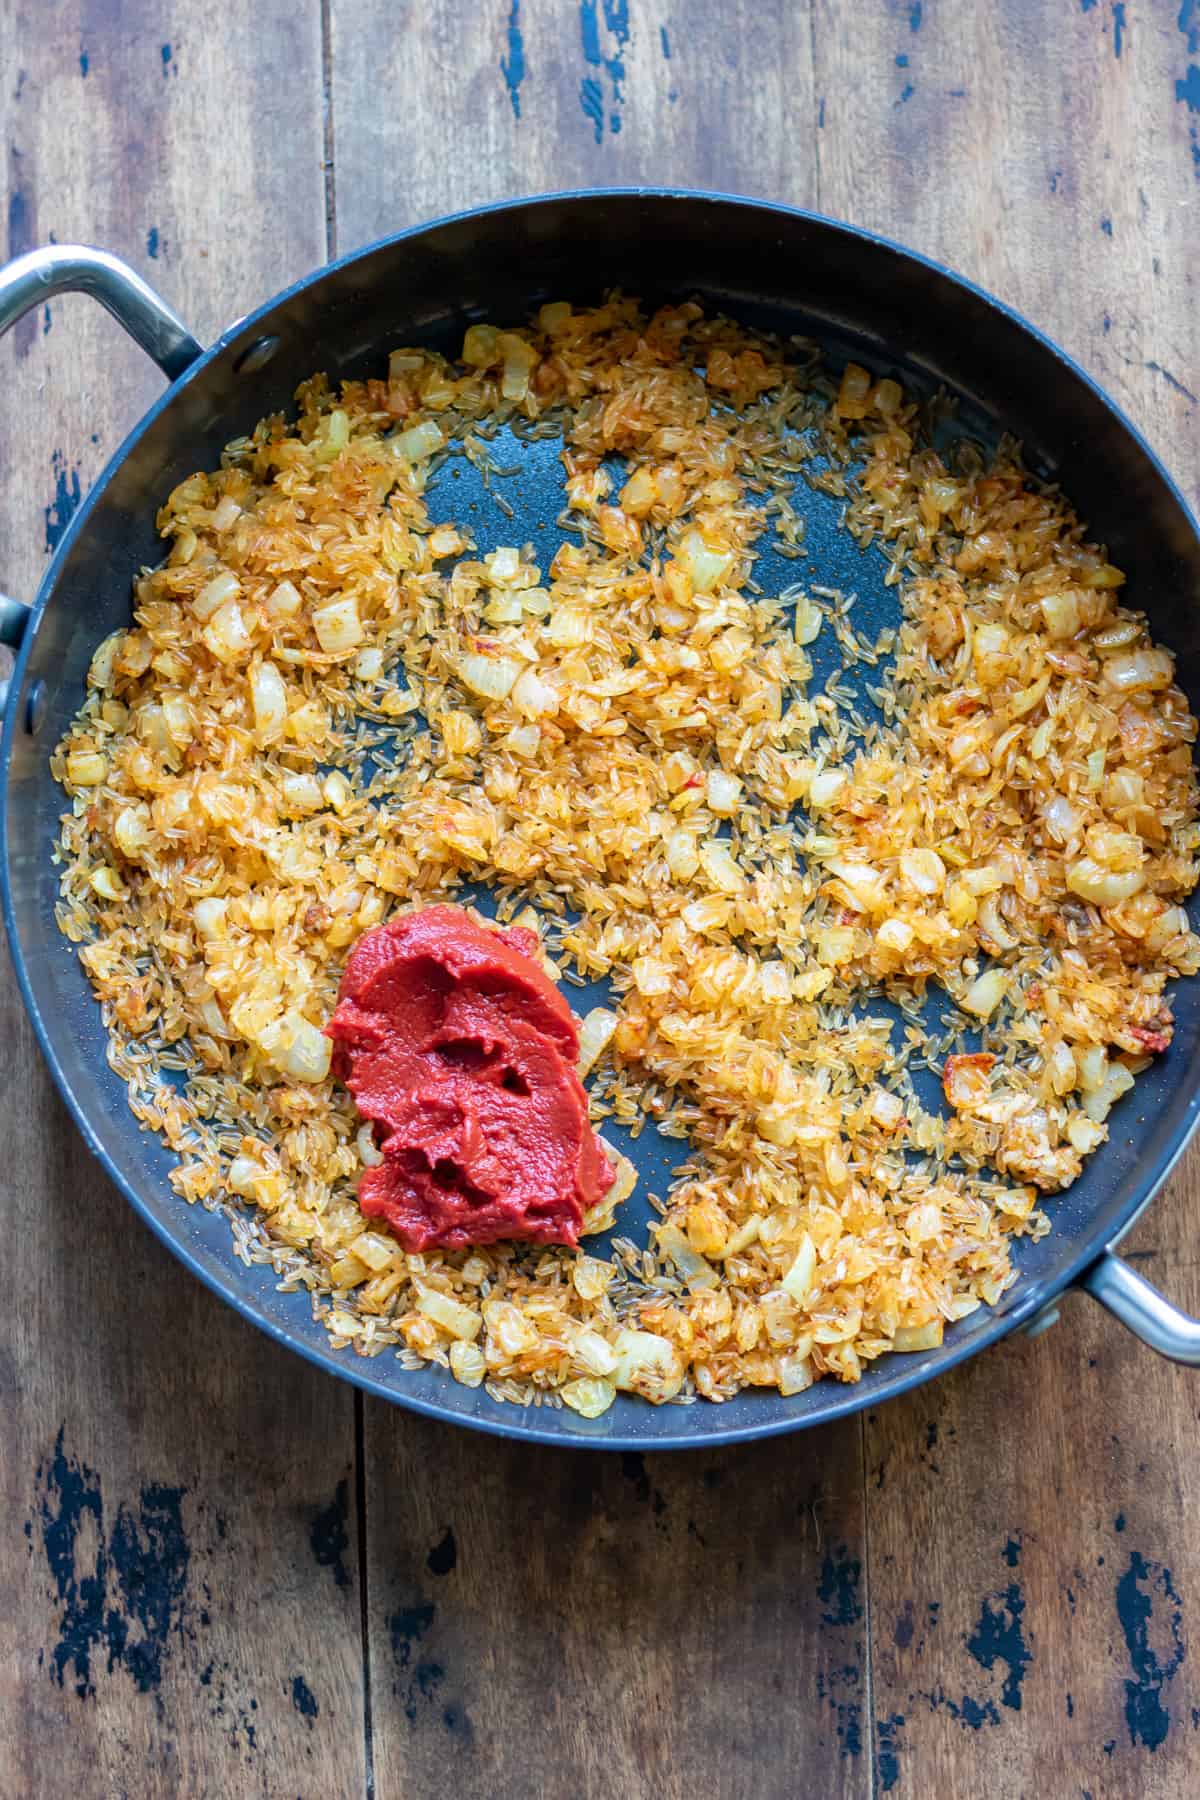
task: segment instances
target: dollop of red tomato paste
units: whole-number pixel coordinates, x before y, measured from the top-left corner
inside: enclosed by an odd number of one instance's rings
[[[360,937],[348,960],[328,1033],[335,1045],[334,1068],[373,1125],[382,1162],[365,1170],[358,1191],[363,1214],[385,1219],[406,1249],[456,1248],[508,1239],[575,1245],[585,1213],[610,1189],[615,1175],[588,1120],[587,1098],[576,1071],[579,1038],[575,1018],[539,963],[537,934],[518,928],[490,931],[456,906],[435,906],[390,921]]]

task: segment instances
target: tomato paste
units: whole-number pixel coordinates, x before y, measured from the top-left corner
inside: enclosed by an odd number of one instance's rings
[[[336,1045],[334,1067],[374,1129],[382,1161],[365,1170],[358,1192],[363,1214],[385,1219],[406,1249],[455,1248],[507,1239],[574,1245],[585,1214],[611,1187],[615,1175],[588,1120],[587,1098],[576,1071],[579,1033],[571,1009],[539,964],[537,934],[519,928],[488,930],[456,906],[435,906],[391,920],[361,937],[349,957],[328,1034]]]

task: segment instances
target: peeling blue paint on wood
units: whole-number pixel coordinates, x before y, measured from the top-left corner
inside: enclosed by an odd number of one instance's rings
[[[1013,1710],[1020,1710],[1022,1702],[1022,1684],[1032,1659],[1032,1652],[1023,1632],[1022,1621],[1025,1610],[1025,1598],[1019,1583],[1013,1582],[1004,1589],[985,1598],[974,1631],[965,1640],[967,1651],[988,1672],[999,1663],[1007,1669],[1000,1696],[1002,1705]]]
[[[54,476],[54,497],[50,505],[44,509],[45,529],[45,549],[49,554],[56,550],[81,502],[81,485],[78,468],[68,468],[65,456],[61,450],[55,450],[52,460],[52,469]]]
[[[1165,1691],[1185,1659],[1182,1606],[1169,1569],[1133,1551],[1127,1568],[1116,1584],[1115,1603],[1130,1663],[1131,1675],[1125,1682],[1125,1716],[1131,1744],[1155,1751],[1166,1739],[1170,1725],[1170,1713],[1164,1702]],[[1151,1643],[1151,1627],[1157,1627],[1158,1645]],[[1161,1603],[1162,1613],[1156,1616],[1157,1604]]]
[[[508,91],[514,117],[519,120],[521,116],[520,88],[526,74],[523,36],[520,21],[520,0],[512,0],[506,31],[507,55],[501,58],[500,66]]]
[[[94,1696],[101,1665],[110,1673],[121,1667],[143,1694],[159,1689],[170,1641],[184,1629],[190,1548],[182,1517],[183,1487],[146,1483],[135,1501],[119,1505],[108,1530],[98,1473],[66,1450],[63,1425],[52,1450],[37,1469],[35,1518],[58,1612],[57,1636],[50,1653],[50,1673],[61,1687],[70,1681],[80,1699]]]
[[[621,130],[624,99],[625,55],[631,35],[627,0],[580,0],[580,36],[583,55],[591,73],[585,75],[580,85],[580,105],[593,130],[594,142],[602,144],[606,131],[614,135]],[[601,32],[602,21],[605,37]]]

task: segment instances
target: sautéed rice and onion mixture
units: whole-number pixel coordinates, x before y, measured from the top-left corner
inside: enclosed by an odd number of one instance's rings
[[[824,1375],[852,1382],[882,1352],[921,1350],[1012,1283],[1011,1239],[1051,1228],[1041,1199],[1071,1183],[1107,1138],[1109,1111],[1172,1036],[1166,982],[1200,968],[1183,903],[1197,881],[1196,723],[1142,617],[1120,606],[1123,579],[1062,498],[1023,471],[1017,446],[934,448],[940,410],[852,363],[832,377],[809,344],[757,335],[688,303],[648,315],[619,294],[589,311],[551,303],[523,331],[471,326],[456,364],[427,349],[397,349],[383,379],[302,386],[295,418],[271,417],[171,493],[158,516],[167,559],[136,579],[133,622],[96,650],[84,705],[52,761],[65,790],[59,918],[103,1007],[111,1058],[136,1115],[177,1153],[172,1182],[184,1200],[228,1210],[236,1253],[307,1289],[336,1346],[435,1364],[501,1398],[601,1414],[621,1389],[655,1401],[726,1398],[751,1385],[793,1395]],[[581,1066],[596,1123],[665,1133],[679,1167],[635,1244],[621,1218],[637,1177],[626,1157],[579,1250],[518,1244],[412,1255],[356,1205],[356,1179],[380,1151],[330,1067],[329,1020],[350,945],[393,913],[456,897],[535,928],[557,979],[609,984],[583,1021]],[[430,518],[425,487],[447,456],[466,456],[492,480],[497,429],[561,440],[564,493],[558,550],[540,567],[516,517],[506,543]],[[883,557],[898,622],[868,639],[804,545],[806,491],[837,497],[845,532]],[[782,592],[760,592],[755,555],[770,540],[798,575]],[[837,642],[841,666],[818,687],[809,651],[823,632]],[[870,718],[842,671],[865,670]]]

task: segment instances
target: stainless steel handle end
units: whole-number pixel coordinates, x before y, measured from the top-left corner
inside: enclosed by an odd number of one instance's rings
[[[1200,1366],[1200,1322],[1174,1306],[1157,1288],[1110,1251],[1106,1251],[1080,1278],[1080,1285],[1148,1346],[1169,1359],[1186,1365]]]
[[[77,291],[89,294],[108,310],[172,381],[177,378],[202,354],[202,347],[175,313],[135,271],[115,256],[91,246],[50,246],[29,252],[0,269],[0,336],[26,313],[61,292]]]

